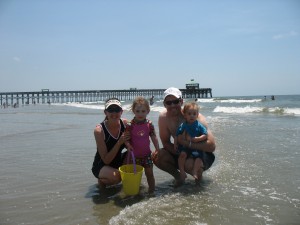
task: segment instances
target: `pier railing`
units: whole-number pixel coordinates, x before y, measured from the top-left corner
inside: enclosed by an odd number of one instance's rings
[[[116,97],[121,100],[132,100],[138,96],[143,96],[148,99],[154,96],[155,99],[162,99],[165,89],[138,89],[130,90],[126,89],[122,90],[92,90],[70,91],[50,91],[47,89],[43,89],[42,91],[36,92],[0,92],[0,99],[1,105],[6,104],[6,105],[23,104],[43,104],[75,102],[93,102],[104,101],[109,98]],[[202,88],[198,89],[180,89],[182,92],[184,98],[207,98],[212,97],[212,92],[211,88]]]

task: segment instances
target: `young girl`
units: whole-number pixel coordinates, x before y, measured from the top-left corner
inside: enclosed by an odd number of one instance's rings
[[[150,137],[154,146],[156,150],[159,150],[159,145],[157,137],[155,131],[154,127],[151,121],[146,118],[150,111],[150,107],[149,103],[145,98],[141,97],[137,97],[133,102],[131,109],[135,116],[131,121],[131,122],[127,124],[126,128],[126,132],[130,132],[130,136],[131,138],[130,142],[125,143],[129,151],[133,151],[136,161],[136,163],[144,167],[145,169],[145,173],[149,188],[147,193],[151,194],[155,191],[155,180],[153,172],[153,163],[151,157],[150,141],[149,137]]]
[[[178,160],[178,164],[180,172],[181,181],[183,182],[187,176],[184,170],[185,161],[187,157],[193,157],[195,160],[193,170],[193,176],[197,184],[202,178],[198,176],[199,172],[203,167],[203,152],[199,150],[191,149],[191,144],[194,143],[204,141],[207,139],[207,129],[197,120],[199,112],[199,105],[195,102],[189,102],[184,105],[183,114],[186,121],[182,123],[177,130],[176,135],[174,142],[174,146],[175,150],[180,152]],[[177,136],[182,134],[187,135],[189,142],[189,148],[185,148],[182,146],[177,144]]]

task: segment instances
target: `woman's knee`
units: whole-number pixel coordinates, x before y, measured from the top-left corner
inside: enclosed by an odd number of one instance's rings
[[[115,184],[119,183],[120,181],[121,183],[121,177],[119,171],[114,171],[111,177],[111,179],[114,183]]]
[[[120,174],[118,170],[111,167],[105,166],[100,170],[99,177],[102,182],[106,184],[117,184],[121,182],[121,178]]]

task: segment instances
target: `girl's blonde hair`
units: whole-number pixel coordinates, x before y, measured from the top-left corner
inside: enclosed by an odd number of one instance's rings
[[[150,111],[150,105],[148,101],[148,100],[141,96],[137,96],[139,97],[136,97],[133,101],[131,108],[132,112],[138,104],[145,105],[148,111]]]

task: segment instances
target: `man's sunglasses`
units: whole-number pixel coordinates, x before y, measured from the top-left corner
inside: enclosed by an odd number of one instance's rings
[[[175,99],[177,100],[173,100],[165,101],[165,104],[170,106],[171,105],[173,104],[176,105],[180,102],[180,99]]]
[[[119,107],[114,108],[110,107],[107,109],[106,110],[107,112],[112,113],[118,113],[122,111],[123,110]]]

